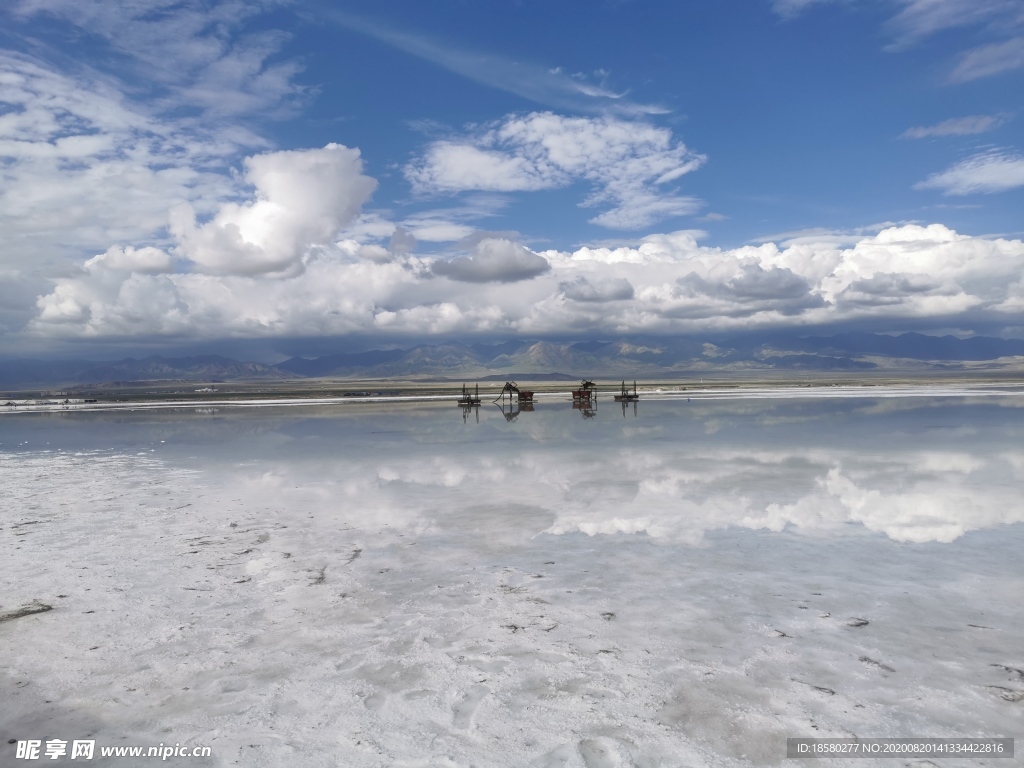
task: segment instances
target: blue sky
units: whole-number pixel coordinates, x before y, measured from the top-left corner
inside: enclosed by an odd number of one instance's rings
[[[311,64],[308,74],[328,85],[312,111],[325,119],[344,117],[346,129],[377,169],[401,162],[424,140],[409,130],[409,119],[438,122],[438,131],[543,108],[570,114],[598,114],[616,107],[616,101],[560,92],[558,77],[521,91],[534,91],[532,99],[446,71],[445,62],[404,51],[387,37],[408,36],[429,49],[456,53],[468,60],[484,51],[492,55],[480,79],[494,82],[521,69],[542,79],[547,70],[557,68],[585,83],[623,95],[620,101],[662,112],[645,116],[708,158],[706,167],[680,181],[681,192],[704,200],[699,214],[722,212],[729,223],[682,216],[671,224],[692,227],[695,218],[723,245],[736,245],[771,234],[810,228],[853,229],[887,221],[936,219],[977,233],[1021,230],[1022,192],[949,198],[942,189],[915,190],[914,185],[988,147],[1020,147],[1023,123],[1012,119],[1020,103],[1021,70],[959,83],[949,81],[963,54],[978,44],[983,25],[968,25],[912,42],[892,22],[895,4],[817,4],[796,15],[780,16],[767,1],[717,3],[628,3],[523,5],[495,14],[498,4],[406,6],[390,20],[372,15],[374,4],[354,7],[358,27],[378,29],[377,40],[350,28],[324,27],[324,38],[335,40],[337,54],[322,72]],[[557,214],[529,234],[566,247],[603,236],[587,224],[591,211],[573,209],[583,195],[573,187],[540,204],[525,198],[515,202],[525,223],[556,205]],[[906,131],[967,116],[991,116],[990,130],[975,134],[902,139]],[[369,84],[344,74],[361,70],[367,60],[387,60]],[[384,183],[388,199],[402,199],[409,190]],[[308,143],[328,138],[332,129],[313,130]]]
[[[281,351],[294,339],[337,339],[338,346],[460,337],[583,337],[646,334],[867,329],[1024,335],[1024,114],[1024,7],[1019,0],[729,0],[721,2],[211,2],[159,0],[16,0],[5,5],[0,40],[0,351],[40,354],[77,349],[159,348],[265,339]]]

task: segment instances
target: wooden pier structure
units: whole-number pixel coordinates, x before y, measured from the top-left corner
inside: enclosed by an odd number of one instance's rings
[[[575,403],[590,402],[596,399],[596,386],[593,381],[583,380],[579,388],[572,390],[572,398]]]
[[[534,397],[534,392],[520,389],[514,381],[506,381],[498,397],[494,402],[501,400],[503,404],[507,394],[510,404],[514,399],[519,405],[524,405],[528,403],[532,405]]]
[[[474,392],[471,394],[464,383],[462,387],[462,393],[458,401],[458,405],[465,407],[473,407],[481,405],[481,400],[479,396],[479,386],[478,382],[475,386]]]
[[[615,401],[624,402],[633,402],[638,401],[639,397],[637,391],[636,381],[634,381],[632,393],[628,391],[624,379],[622,382],[620,394],[616,394],[614,398]]]

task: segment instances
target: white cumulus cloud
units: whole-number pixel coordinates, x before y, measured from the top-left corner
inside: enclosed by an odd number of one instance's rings
[[[599,303],[632,299],[635,295],[635,290],[629,280],[624,277],[592,281],[581,275],[572,280],[564,282],[560,285],[562,296],[577,302],[594,302]]]
[[[85,262],[84,269],[89,270],[95,267],[102,267],[110,270],[143,274],[158,274],[170,272],[173,268],[173,262],[171,256],[164,251],[154,247],[143,247],[137,249],[131,246],[123,247],[113,246],[104,253],[96,256]]]
[[[245,203],[225,203],[210,222],[196,226],[193,211],[187,208],[179,209],[172,219],[171,231],[178,240],[180,253],[204,272],[227,274],[254,274],[283,271],[298,268],[311,247],[330,243],[342,227],[355,220],[365,202],[376,188],[376,180],[362,174],[360,151],[330,143],[322,149],[269,152],[246,159],[244,179],[257,189],[254,198]]]
[[[607,209],[590,221],[613,228],[636,229],[670,217],[693,214],[702,204],[693,197],[681,196],[669,184],[704,164],[706,158],[674,140],[671,131],[643,123],[626,121],[611,117],[571,118],[546,112],[509,117],[463,136],[434,141],[405,170],[406,177],[420,194],[452,194],[471,190],[507,192],[560,188],[581,181],[591,184],[591,192],[580,205]]]
[[[505,283],[530,279],[551,270],[547,260],[518,243],[502,238],[488,238],[477,243],[470,254],[456,257],[450,260],[438,260],[433,263],[433,273],[458,281],[476,283],[500,282]]]
[[[174,260],[162,249],[117,247],[87,261],[77,273],[56,279],[51,290],[38,298],[35,316],[24,332],[28,338],[143,338],[156,336],[195,339],[362,335],[406,336],[411,339],[479,334],[572,336],[577,333],[687,333],[713,330],[790,329],[872,323],[885,329],[909,320],[930,322],[941,327],[969,327],[977,321],[1015,325],[1024,302],[1024,241],[970,237],[938,224],[891,226],[846,248],[829,241],[801,241],[782,247],[773,243],[729,249],[702,246],[689,231],[644,237],[638,245],[537,252],[504,237],[481,237],[466,254],[452,258],[411,254],[400,242],[393,250],[352,240],[316,244],[295,236],[294,224],[275,214],[257,228],[266,243],[276,239],[272,228],[282,225],[288,259],[276,263],[257,258],[258,270],[244,265],[251,254],[243,248],[229,265],[192,261],[182,247]],[[301,269],[265,271],[263,267],[299,263]]]

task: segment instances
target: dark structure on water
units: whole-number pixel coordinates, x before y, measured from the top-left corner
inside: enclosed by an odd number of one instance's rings
[[[510,403],[514,400],[518,405],[524,405],[528,403],[532,406],[534,395],[532,391],[521,390],[514,381],[506,381],[498,397],[495,402],[499,400],[504,401],[506,395],[508,396]]]
[[[637,401],[639,397],[637,392],[636,381],[634,381],[633,391],[630,393],[627,388],[624,380],[623,380],[620,393],[614,396],[614,401],[627,402],[632,402]]]
[[[596,399],[596,386],[593,381],[587,380],[583,380],[579,388],[572,390],[572,396],[574,403],[579,402],[589,402]]]
[[[479,406],[481,402],[479,395],[479,385],[476,384],[473,394],[470,393],[465,384],[463,384],[462,393],[458,401],[458,405],[468,407]]]
[[[499,406],[507,421],[515,421],[521,413],[533,411],[534,392],[522,389],[513,381],[506,381],[493,403]],[[593,380],[582,380],[579,387],[571,390],[573,410],[579,410],[583,419],[592,419],[596,414],[597,386]],[[463,408],[464,420],[468,419],[469,413],[481,405],[478,382],[471,392],[465,383],[462,387],[462,393],[457,403]],[[636,407],[639,397],[636,380],[631,392],[623,379],[619,393],[613,395],[613,400],[622,404],[624,417],[627,404],[632,403],[634,416],[636,416]]]

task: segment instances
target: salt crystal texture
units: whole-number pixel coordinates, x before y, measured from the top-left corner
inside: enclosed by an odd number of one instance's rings
[[[0,725],[9,738],[94,738],[99,745],[178,743],[213,747],[213,760],[167,760],[166,765],[321,766],[754,766],[784,764],[787,737],[1015,736],[1019,731],[1024,684],[1021,547],[1024,540],[1024,405],[1019,397],[642,401],[636,411],[599,403],[594,418],[585,419],[566,402],[546,402],[508,422],[495,408],[466,421],[453,404],[5,416],[1,455],[2,615],[36,603],[53,607],[0,622]],[[12,764],[14,746],[4,743],[0,752]]]

